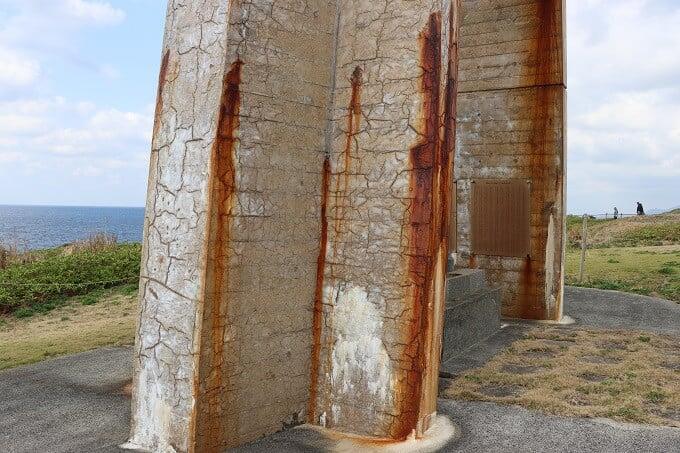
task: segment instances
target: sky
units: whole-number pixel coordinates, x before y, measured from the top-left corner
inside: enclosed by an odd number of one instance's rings
[[[91,206],[142,206],[145,198],[153,112],[165,13],[166,0],[0,0],[0,204],[86,205]],[[676,0],[567,0],[568,86],[567,173],[568,213],[605,213],[617,206],[621,212],[634,212],[635,201],[642,201],[647,209],[680,207],[680,3]]]

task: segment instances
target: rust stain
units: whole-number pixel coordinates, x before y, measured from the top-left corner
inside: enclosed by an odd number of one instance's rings
[[[473,253],[471,253],[469,257],[469,266],[467,266],[471,269],[476,269],[477,267],[476,255]]]
[[[328,235],[328,226],[327,209],[330,185],[330,162],[327,155],[323,163],[320,218],[321,222],[320,244],[319,253],[317,259],[316,278],[316,282],[313,313],[313,341],[311,359],[310,389],[308,411],[308,420],[311,424],[316,422],[316,415],[318,384],[318,377],[320,366],[320,356],[322,332],[323,304],[323,291]]]
[[[169,63],[169,59],[170,51],[167,49],[162,58],[159,74],[156,103],[154,117],[153,133],[155,137],[158,132],[160,125],[161,116],[163,108],[163,94],[167,79],[167,74]]]
[[[545,319],[545,306],[542,300],[538,298],[540,291],[538,285],[537,270],[534,265],[532,257],[527,256],[524,261],[521,277],[522,303],[518,311],[519,318],[526,319],[540,320]]]
[[[444,103],[444,116],[443,143],[440,150],[440,159],[442,167],[446,173],[440,188],[440,199],[443,204],[440,236],[445,241],[448,252],[449,232],[449,224],[451,212],[453,189],[453,180],[454,154],[456,135],[457,101],[458,83],[458,63],[459,59],[458,46],[458,39],[457,14],[460,8],[459,1],[455,1],[450,4],[449,17],[448,64]]]
[[[421,81],[422,103],[421,122],[422,139],[410,149],[411,172],[410,185],[412,201],[409,215],[410,253],[408,261],[408,271],[412,287],[411,300],[412,317],[408,329],[406,343],[401,359],[403,365],[406,369],[404,378],[400,382],[400,414],[391,434],[394,439],[405,439],[418,426],[422,415],[423,403],[422,387],[428,363],[426,337],[430,322],[428,314],[432,295],[434,271],[442,232],[439,222],[444,216],[442,203],[436,203],[440,190],[443,155],[451,150],[442,150],[441,77],[441,12],[431,14],[426,28],[420,36],[422,76]]]
[[[361,121],[361,96],[363,71],[361,67],[357,66],[354,70],[351,76],[351,95],[348,107],[346,140],[341,159],[343,162],[342,177],[336,174],[336,180],[334,196],[336,213],[335,214],[334,229],[335,235],[333,243],[334,256],[337,255],[337,251],[342,230],[342,223],[345,219],[346,209],[349,202],[349,190],[352,162],[352,150],[356,136],[358,132]]]
[[[223,382],[224,344],[226,325],[226,313],[229,272],[229,246],[231,220],[235,189],[235,149],[240,121],[240,109],[241,99],[240,88],[242,63],[240,59],[233,63],[224,78],[217,127],[217,132],[212,151],[212,181],[210,206],[211,212],[210,219],[209,248],[206,303],[204,322],[209,348],[205,352],[210,356],[206,357],[207,368],[204,372],[205,387],[204,398],[198,398],[198,435],[201,444],[197,451],[213,452],[222,451],[226,440],[223,399],[225,383]]]
[[[545,289],[540,286],[537,273],[545,266],[545,249],[547,242],[547,228],[550,212],[547,206],[554,202],[556,196],[561,196],[562,180],[562,171],[552,168],[553,150],[551,144],[554,126],[553,112],[556,99],[555,95],[560,91],[553,86],[553,76],[562,70],[560,54],[553,51],[559,43],[559,30],[557,20],[557,0],[538,0],[537,5],[537,26],[535,32],[535,46],[532,50],[535,56],[536,66],[529,81],[537,90],[534,104],[530,139],[531,149],[529,164],[532,182],[531,195],[531,212],[540,214],[540,231],[537,237],[532,237],[531,252],[523,267],[518,310],[522,318],[533,319],[548,319],[552,316],[544,302],[546,298]],[[555,181],[549,176],[556,172]]]

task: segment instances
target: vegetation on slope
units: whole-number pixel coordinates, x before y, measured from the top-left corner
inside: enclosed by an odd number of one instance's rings
[[[566,283],[572,285],[622,291],[659,297],[680,302],[680,213],[670,213],[621,219],[588,219],[587,246],[584,282],[579,281],[579,275],[582,222],[582,216],[568,216],[567,223]]]
[[[120,286],[126,286],[136,291],[141,259],[141,248],[139,244],[117,244],[114,240],[95,237],[79,243],[62,247],[34,252],[16,253],[4,253],[0,266],[0,314],[12,314],[17,317],[27,317],[37,313],[45,313],[64,304],[69,297],[92,295],[83,299],[83,303],[92,303],[104,289]]]
[[[669,214],[633,217],[621,219],[588,219],[588,226],[587,243],[589,248],[621,247],[656,246],[680,244],[680,214]],[[581,246],[582,224],[582,216],[567,216],[567,231],[568,247],[576,248]]]

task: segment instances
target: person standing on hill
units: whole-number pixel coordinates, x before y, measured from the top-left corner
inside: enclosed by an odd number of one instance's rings
[[[640,216],[644,216],[645,214],[643,206],[641,202],[637,202],[637,215]]]
[[[618,209],[616,208],[618,207],[614,207],[614,218],[615,220],[618,219],[619,213]]]

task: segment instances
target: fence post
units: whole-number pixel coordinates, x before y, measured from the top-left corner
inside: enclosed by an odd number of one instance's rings
[[[581,239],[581,249],[580,270],[579,283],[583,283],[585,272],[585,264],[587,244],[587,229],[588,215],[584,213],[583,217],[583,221]]]

